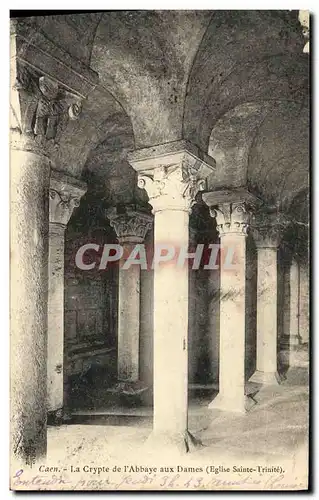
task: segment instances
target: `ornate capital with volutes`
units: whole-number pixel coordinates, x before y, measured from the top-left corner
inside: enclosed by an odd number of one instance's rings
[[[111,225],[114,229],[118,238],[120,244],[129,243],[143,243],[147,233],[153,224],[153,218],[151,214],[138,208],[134,205],[125,207],[120,213],[115,207],[108,209],[106,213]]]
[[[258,207],[263,205],[263,201],[254,194],[248,190],[246,186],[235,188],[229,188],[220,190],[204,192],[202,196],[203,200],[208,206],[212,217],[216,219],[217,226],[217,230],[220,236],[231,234],[236,234],[246,236],[250,228],[251,217]]]
[[[199,154],[199,150],[190,143],[186,141],[177,141],[172,143],[136,151],[130,154],[128,158],[129,162],[138,173],[138,187],[146,190],[149,198],[149,202],[153,208],[153,213],[166,210],[179,210],[189,212],[195,201],[196,196],[198,192],[205,189],[206,185],[206,178],[210,173],[214,171],[215,161],[206,155]]]
[[[251,214],[251,208],[246,202],[234,202],[230,203],[222,203],[215,207],[210,207],[210,213],[211,217],[216,218],[217,230],[221,237],[230,234],[236,234],[245,236],[248,234]]]
[[[50,226],[59,225],[65,228],[70,218],[75,207],[79,207],[81,198],[86,191],[86,184],[56,171],[51,170],[50,186],[49,191],[49,218]]]
[[[200,191],[205,189],[206,184],[205,179],[201,178],[198,168],[191,167],[183,162],[182,164],[178,164],[168,167],[162,166],[155,168],[152,175],[138,175],[138,187],[146,189],[149,197],[149,201],[153,208],[154,213],[165,209],[190,211],[191,208],[195,201],[196,194]]]
[[[277,248],[279,245],[285,230],[290,223],[290,221],[288,217],[282,213],[269,211],[265,210],[260,210],[255,213],[252,219],[251,226],[251,231],[257,248]]]

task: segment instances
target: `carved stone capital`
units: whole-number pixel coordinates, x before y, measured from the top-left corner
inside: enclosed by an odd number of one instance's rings
[[[169,209],[190,211],[190,209],[195,202],[196,194],[201,190],[205,189],[205,179],[201,179],[197,170],[184,164],[180,165],[177,164],[170,167],[157,167],[154,171],[153,175],[138,175],[138,187],[146,189],[151,203],[153,207],[153,212]]]
[[[90,69],[47,38],[31,21],[22,19],[11,19],[10,68],[11,91],[10,96],[10,110],[11,148],[20,150],[29,151],[37,154],[50,157],[56,147],[70,120],[78,118],[82,108],[82,101],[95,87],[98,81],[98,75]]]
[[[217,230],[221,237],[230,234],[236,234],[246,236],[248,233],[251,214],[251,208],[246,202],[234,202],[232,203],[224,203],[220,204],[216,207],[210,207],[210,215],[214,218],[216,218]]]
[[[251,230],[255,243],[258,248],[277,248],[279,245],[283,234],[286,228],[290,223],[290,220],[284,214],[276,212],[276,213],[263,210],[255,213],[252,218],[251,225]]]
[[[309,53],[310,51],[309,41],[310,35],[310,28],[309,11],[307,10],[299,10],[299,16],[298,14],[299,21],[302,27],[302,32],[306,43],[303,49],[304,54],[305,53]]]
[[[108,209],[106,214],[117,235],[120,244],[129,243],[141,243],[143,242],[148,231],[152,227],[153,221],[152,215],[139,209],[134,205],[132,206],[126,206],[123,212],[119,213],[115,207]]]
[[[149,197],[149,201],[153,208],[153,213],[165,210],[175,210],[190,211],[192,205],[194,204],[196,195],[199,191],[204,190],[206,185],[206,178],[214,169],[215,164],[213,159],[199,154],[198,148],[194,152],[194,146],[186,141],[176,141],[176,142],[163,145],[152,148],[148,148],[131,153],[128,158],[129,162],[138,173],[138,187],[146,190]]]
[[[49,193],[49,218],[50,226],[59,225],[65,228],[70,218],[75,207],[80,206],[80,200],[86,191],[86,184],[61,173],[51,170],[50,186]]]
[[[11,82],[12,86],[10,107],[11,111],[11,144],[13,148],[28,150],[48,154],[51,148],[56,147],[67,126],[69,120],[76,120],[81,113],[82,105],[79,97],[67,91],[56,81],[46,76],[42,75],[15,58],[11,63]]]

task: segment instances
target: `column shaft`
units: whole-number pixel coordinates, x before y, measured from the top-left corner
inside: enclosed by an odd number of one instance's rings
[[[299,306],[300,286],[300,282],[299,265],[297,261],[293,259],[291,264],[290,271],[290,337],[289,335],[290,350],[299,345],[300,341],[299,326]]]
[[[150,442],[155,442],[161,447],[168,445],[181,451],[188,452],[192,446],[200,444],[188,431],[188,311],[189,288],[188,277],[188,259],[179,259],[182,248],[184,257],[189,248],[189,213],[198,191],[204,189],[206,184],[205,179],[212,172],[214,160],[208,157],[187,141],[177,141],[170,143],[140,150],[129,155],[129,160],[134,169],[139,172],[138,187],[146,190],[155,215],[154,246],[154,378],[153,386],[154,400],[153,432]],[[162,253],[162,245],[168,245],[169,253],[175,250],[174,258],[170,255],[165,262],[156,260]]]
[[[225,264],[221,263],[220,284],[220,354],[219,393],[215,400],[210,404],[210,408],[219,408],[225,410],[244,412],[247,406],[247,402],[245,396],[245,304],[246,240],[244,235],[232,233],[221,235],[221,243],[222,251],[227,251],[234,248],[235,262],[234,270],[225,268]]]
[[[140,266],[136,265],[132,265],[127,269],[122,270],[121,268],[125,261],[125,257],[120,261],[119,280],[118,329],[118,376],[119,380],[137,381],[139,378],[139,336],[140,314]],[[134,245],[127,243],[123,244],[124,256],[130,254]]]
[[[197,292],[197,285],[196,281],[198,270],[189,269],[189,292],[188,315],[188,372],[189,370],[188,379],[190,384],[194,384],[196,376],[198,358],[196,338],[196,314]]]
[[[210,403],[209,408],[243,413],[256,403],[245,395],[246,313],[246,238],[248,231],[254,198],[246,189],[234,192],[230,190],[212,191],[204,194],[203,199],[210,208],[211,217],[216,218],[216,227],[220,237],[220,329],[219,352],[219,392],[215,399]]]
[[[257,274],[257,354],[256,371],[253,375],[250,380],[256,382],[266,384],[275,384],[279,382],[279,376],[277,370],[277,248],[263,248],[259,247],[257,250],[257,263],[258,267]]]
[[[298,350],[300,343],[300,273],[299,262],[292,258],[290,269],[290,278],[289,282],[290,286],[290,303],[289,348],[289,368],[295,367],[299,365],[299,359]]]
[[[208,287],[207,292],[209,297],[208,302],[208,329],[209,343],[208,347],[209,351],[209,357],[212,368],[212,379],[213,383],[217,383],[219,380],[219,365],[220,361],[219,357],[220,349],[220,268],[215,270],[205,270],[208,275],[207,285]]]
[[[46,454],[46,422],[47,388],[46,380],[47,366],[47,308],[48,286],[48,231],[49,215],[48,210],[49,162],[47,158],[30,152],[12,150],[11,155],[11,433],[13,454],[29,463]]]
[[[154,404],[154,432],[177,434],[184,434],[187,429],[187,416],[188,360],[187,336],[188,328],[188,262],[181,267],[176,266],[176,260],[166,263],[162,263],[154,272]],[[165,210],[155,214],[155,246],[163,242],[177,246],[188,245],[188,213],[184,211]]]
[[[63,374],[64,346],[64,263],[65,229],[75,207],[79,206],[81,197],[86,189],[86,185],[81,181],[75,180],[62,173],[52,169],[50,178],[49,215],[49,269],[48,322],[47,378],[48,394],[48,408],[50,423],[56,424],[61,422],[64,395]]]
[[[118,314],[118,381],[139,382],[140,370],[140,323],[141,265],[146,254],[143,250],[143,246],[139,250],[139,257],[132,252],[138,243],[140,246],[144,240],[147,233],[152,224],[153,219],[148,210],[142,210],[138,205],[127,205],[119,213],[116,207],[108,208],[107,215],[111,224],[115,230],[119,241],[122,246],[123,254],[120,262],[119,275]],[[130,263],[125,267],[123,267],[132,254],[133,261],[137,260],[136,264]]]
[[[63,406],[63,364],[64,342],[64,248],[65,226],[61,224],[50,222],[49,235],[49,285],[48,308],[48,412],[61,410]]]
[[[300,282],[299,305],[299,329],[300,341],[303,343],[309,343],[309,268],[307,263],[305,263],[300,265]]]
[[[140,379],[149,389],[143,396],[144,402],[148,405],[153,405],[153,333],[154,323],[153,319],[154,303],[154,272],[150,267],[146,270],[141,270],[141,284],[140,288],[141,292],[140,309]],[[153,253],[153,242],[154,236],[152,232],[150,231],[145,243],[147,248],[146,252]]]

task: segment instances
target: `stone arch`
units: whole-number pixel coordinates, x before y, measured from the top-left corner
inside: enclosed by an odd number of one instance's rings
[[[212,14],[207,11],[116,11],[104,13],[97,29],[92,53],[91,66],[99,73],[102,85],[110,91],[122,104],[127,113],[131,118],[137,147],[144,147],[182,139],[182,126],[186,88],[190,69],[198,47]]]
[[[308,70],[308,58],[303,52],[303,41],[297,12],[279,13],[274,16],[271,11],[220,11],[215,12],[198,50],[190,73],[184,111],[183,136],[206,151],[211,131],[217,121],[231,109],[246,102],[284,99],[299,100],[304,96]]]

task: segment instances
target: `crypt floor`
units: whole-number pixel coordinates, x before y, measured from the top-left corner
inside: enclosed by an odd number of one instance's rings
[[[189,430],[201,440],[204,446],[187,455],[185,460],[189,463],[205,460],[221,463],[224,458],[243,459],[244,457],[271,462],[302,453],[303,460],[307,460],[309,403],[308,370],[300,367],[290,370],[286,379],[280,386],[260,389],[257,384],[251,385],[249,391],[258,403],[245,415],[233,415],[217,410],[208,410],[207,406],[213,397],[192,398],[189,409]],[[144,444],[150,433],[152,424],[150,408],[127,408],[123,409],[84,411],[75,412],[72,424],[48,428],[48,462],[68,464],[100,464],[123,460],[136,462],[142,463],[146,456]]]

